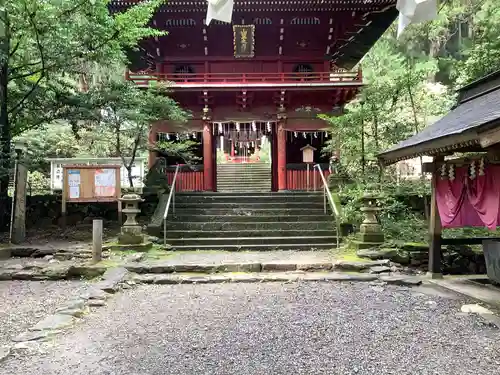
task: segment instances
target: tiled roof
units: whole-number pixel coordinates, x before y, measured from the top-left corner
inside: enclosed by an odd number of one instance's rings
[[[485,92],[477,92],[475,96],[470,96],[467,101],[463,101],[460,103],[446,115],[433,124],[427,127],[417,134],[401,142],[383,153],[379,154],[379,158],[383,160],[394,159],[391,154],[398,153],[398,159],[413,158],[417,152],[425,151],[428,148],[432,148],[431,142],[439,140],[443,141],[442,145],[447,146],[446,138],[450,137],[450,146],[453,141],[451,137],[457,135],[465,133],[500,119],[500,85],[491,89],[491,82],[488,82],[488,90]],[[408,148],[408,154],[404,151]]]

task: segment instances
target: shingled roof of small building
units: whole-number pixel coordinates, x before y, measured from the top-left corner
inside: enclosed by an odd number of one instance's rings
[[[435,155],[439,153],[451,152],[470,151],[475,148],[480,150],[480,135],[486,131],[500,127],[500,70],[460,88],[457,103],[449,113],[436,122],[415,135],[403,141],[386,151],[378,155],[379,160],[386,165],[402,160],[424,155]]]

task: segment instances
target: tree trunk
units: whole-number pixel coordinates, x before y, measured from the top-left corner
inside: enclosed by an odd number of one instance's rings
[[[0,12],[0,24],[0,35],[0,55],[4,57],[0,64],[0,140],[1,144],[0,149],[0,209],[2,214],[0,214],[0,227],[5,226],[9,219],[11,207],[8,203],[8,189],[10,173],[11,151],[11,140],[12,136],[8,117],[7,94],[9,55],[9,28],[6,11]],[[4,5],[4,1],[0,0],[0,5]]]
[[[133,183],[132,169],[133,161],[131,161],[130,164],[126,165],[125,166],[125,167],[127,171],[128,178],[130,186],[130,188],[134,188]]]

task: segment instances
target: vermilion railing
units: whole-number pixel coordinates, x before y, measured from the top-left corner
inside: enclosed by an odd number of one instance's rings
[[[356,71],[342,71],[295,73],[173,73],[169,74],[152,72],[139,72],[135,73],[127,71],[125,77],[139,85],[148,85],[152,81],[174,82],[176,84],[180,84],[187,86],[191,84],[218,84],[245,83],[250,84],[265,83],[269,84],[290,83],[325,83],[329,82],[333,83],[342,82],[362,82],[362,76],[360,69]]]

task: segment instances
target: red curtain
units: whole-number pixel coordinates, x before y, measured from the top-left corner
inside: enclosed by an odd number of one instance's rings
[[[473,226],[485,226],[491,229],[495,229],[500,221],[499,217],[500,207],[500,166],[493,165],[489,165],[484,168],[484,175],[479,175],[478,165],[476,163],[476,176],[473,180],[469,176],[469,167],[459,167],[455,168],[455,179],[437,177],[436,182],[436,198],[440,216],[443,227],[447,228]]]

